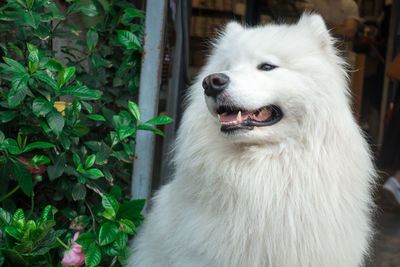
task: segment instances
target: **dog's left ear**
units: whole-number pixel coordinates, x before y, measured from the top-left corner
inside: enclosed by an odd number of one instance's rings
[[[311,13],[304,13],[297,24],[303,27],[307,27],[312,30],[313,34],[319,39],[321,47],[322,48],[327,51],[331,52],[332,50],[333,45],[333,41],[331,36],[322,17],[318,14],[314,13],[310,14]]]
[[[232,22],[227,23],[223,32],[224,32],[224,35],[229,35],[241,33],[239,32],[243,31],[243,29],[242,25],[235,21],[230,21]]]

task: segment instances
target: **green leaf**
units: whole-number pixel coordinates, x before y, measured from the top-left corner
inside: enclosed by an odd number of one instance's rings
[[[125,151],[121,150],[122,151],[115,151],[110,154],[110,156],[117,158],[120,161],[122,161],[126,163],[130,163],[131,161],[131,160]]]
[[[50,76],[46,72],[40,71],[36,72],[31,76],[37,79],[42,82],[43,82],[49,86],[54,90],[56,91],[58,90],[58,86],[56,81]]]
[[[50,219],[54,219],[53,217],[55,216],[51,213],[53,209],[54,208],[50,205],[47,205],[43,210],[41,215],[38,221],[39,224],[43,223],[44,222],[45,222]],[[52,215],[54,216],[51,216]]]
[[[21,49],[13,43],[12,42],[8,42],[9,47],[12,48],[9,50],[15,51],[13,52],[19,56],[19,58],[24,59],[23,53]]]
[[[87,36],[87,45],[89,49],[90,52],[92,53],[98,42],[98,38],[99,38],[98,34],[95,29],[91,28],[90,28],[87,33],[86,38]]]
[[[92,113],[93,112],[93,108],[92,105],[84,101],[81,101],[81,103],[89,113]]]
[[[9,225],[11,223],[12,217],[11,213],[1,208],[0,209],[0,226],[7,225]]]
[[[101,247],[101,248],[104,254],[108,255],[109,256],[117,256],[121,255],[121,251],[118,248],[116,244],[116,242],[114,242],[108,245],[104,246]]]
[[[37,241],[41,240],[46,237],[46,236],[52,229],[56,224],[57,223],[53,220],[49,220],[42,222],[32,235],[32,237],[33,241],[37,242]]]
[[[35,155],[30,162],[30,163],[38,165],[41,164],[45,164],[50,163],[50,159],[46,156],[42,155]]]
[[[60,112],[59,112],[54,109],[46,115],[46,119],[49,126],[53,132],[53,133],[57,135],[57,136],[60,135],[64,127],[65,121],[63,117]]]
[[[117,226],[114,223],[110,222],[105,222],[101,227],[99,231],[99,245],[102,246],[112,243],[115,239],[119,230]]]
[[[162,125],[170,123],[174,121],[173,119],[167,116],[159,116],[157,117],[152,119],[146,122],[146,123],[156,125]]]
[[[127,244],[128,240],[128,236],[125,232],[121,231],[119,231],[116,238],[114,243],[116,248],[120,251],[123,251]]]
[[[68,10],[67,15],[78,12],[81,12],[86,15],[90,17],[98,16],[99,14],[99,13],[95,5],[94,4],[82,3],[78,2],[70,6]]]
[[[127,126],[122,126],[118,131],[119,138],[121,141],[126,138],[132,135],[136,132],[136,128],[134,128]]]
[[[60,140],[62,147],[63,145],[64,150],[68,151],[69,150],[71,146],[71,142],[68,136],[64,134],[61,134],[60,136]]]
[[[113,209],[107,208],[106,208],[103,213],[102,216],[107,219],[113,221],[115,221],[116,217],[116,214]]]
[[[116,132],[112,131],[111,130],[110,135],[111,147],[115,146],[119,141],[118,134]]]
[[[135,117],[137,121],[140,121],[141,113],[138,105],[135,103],[131,101],[128,101],[128,107],[133,116]]]
[[[119,207],[118,202],[112,195],[108,194],[103,194],[102,201],[102,206],[106,209],[111,209],[117,214]]]
[[[13,108],[17,106],[24,100],[27,93],[29,89],[28,86],[28,82],[30,78],[30,76],[26,73],[20,73],[22,74],[17,74],[12,78],[11,83],[11,88],[10,92],[8,96],[8,104],[9,108]]]
[[[18,62],[10,58],[4,57],[3,56],[3,60],[12,68],[10,70],[15,73],[26,73],[26,71],[25,67]]]
[[[59,177],[63,174],[65,169],[66,159],[65,153],[61,153],[61,154],[57,156],[53,162],[54,162],[54,164],[50,166],[48,166],[47,171],[50,181],[52,181]]]
[[[61,88],[64,84],[68,82],[68,81],[74,74],[76,70],[76,68],[74,67],[69,67],[61,70],[58,74],[58,87],[60,87]]]
[[[104,177],[104,175],[101,170],[100,170],[96,168],[94,168],[86,170],[86,173],[85,173],[89,178],[93,179],[97,179],[103,177]]]
[[[11,138],[7,138],[4,142],[3,146],[8,149],[9,153],[14,155],[18,155],[22,153],[22,151],[19,147],[16,140],[15,140]]]
[[[37,29],[40,23],[41,16],[39,15],[41,14],[31,11],[27,12],[24,12],[23,14],[24,22],[28,25],[35,29]]]
[[[55,3],[51,3],[47,2],[45,6],[51,13],[52,15],[52,19],[62,20],[66,19],[65,18],[57,7]]]
[[[5,138],[5,137],[4,133],[0,130],[0,144],[2,144],[4,142]]]
[[[85,259],[85,263],[87,267],[97,266],[100,262],[102,257],[101,258],[101,253],[100,249],[97,245],[93,244],[88,250],[86,253]]]
[[[0,122],[2,123],[6,123],[11,121],[17,116],[18,112],[16,111],[1,111],[0,114]]]
[[[134,224],[131,220],[127,219],[120,219],[119,221],[122,231],[128,234],[134,235],[135,233],[136,235],[136,228]]]
[[[33,189],[32,177],[29,171],[24,165],[19,162],[12,160],[12,161],[14,165],[14,169],[15,175],[19,185],[24,193],[28,196],[31,196]]]
[[[33,54],[33,58],[29,58],[28,56],[28,59],[34,61],[32,62],[37,62],[39,61],[38,52],[39,52],[36,46],[32,44],[28,43],[27,44],[27,48],[31,55],[32,54]]]
[[[103,58],[99,55],[97,54],[93,54],[91,58],[92,60],[93,65],[97,68],[102,67],[110,67],[111,62]]]
[[[73,160],[76,167],[80,165],[81,164],[81,160],[78,154],[76,153],[74,153],[73,156]]]
[[[39,25],[38,28],[33,31],[33,35],[39,38],[44,41],[48,39],[50,37],[51,33],[48,27],[47,27],[43,25]]]
[[[126,219],[134,219],[138,217],[143,209],[145,205],[145,199],[135,199],[124,203],[121,205],[117,214],[117,218]]]
[[[96,121],[106,121],[106,120],[102,115],[96,114],[92,114],[88,115],[85,115],[85,117]]]
[[[85,199],[86,195],[86,188],[83,184],[79,183],[76,183],[72,190],[72,198],[76,201]]]
[[[136,9],[132,8],[128,8],[124,9],[124,14],[121,19],[121,23],[128,26],[133,19],[136,18],[145,18],[144,13]]]
[[[86,253],[88,249],[91,245],[95,243],[96,237],[93,233],[82,233],[84,234],[80,234],[76,241],[78,244],[82,245],[82,252],[85,253]]]
[[[141,47],[141,44],[137,36],[133,33],[129,31],[125,30],[118,30],[118,41],[122,44],[128,49],[138,49],[138,51]]]
[[[70,95],[78,97],[82,99],[92,100],[96,100],[100,98],[102,94],[103,93],[98,90],[94,90],[90,89],[86,86],[82,85],[74,85],[70,86],[66,86],[66,87],[61,89],[60,91],[61,95]]]
[[[25,216],[23,210],[19,208],[19,209],[16,210],[12,218],[12,224],[18,231],[22,231],[24,229],[25,225]]]
[[[151,125],[142,124],[140,125],[138,125],[137,128],[138,130],[142,130],[151,131],[162,136],[164,136],[164,133],[162,131],[155,127],[149,126]]]
[[[34,45],[27,43],[27,47],[30,53],[29,52],[28,60],[28,64],[29,70],[31,74],[35,73],[39,66],[39,52],[37,48]]]
[[[41,126],[43,130],[46,134],[50,134],[52,131],[48,125],[43,119],[39,119],[40,126]]]
[[[23,151],[23,152],[27,152],[36,149],[44,149],[51,148],[55,147],[55,145],[51,143],[45,142],[35,142],[28,144]]]
[[[122,196],[122,190],[120,186],[116,185],[114,185],[110,190],[110,195],[111,195],[116,199],[120,199]]]
[[[5,228],[5,232],[14,238],[18,240],[21,240],[22,237],[21,233],[19,233],[15,227],[11,226],[6,226]]]
[[[76,169],[79,173],[84,174],[86,173],[86,171],[83,166],[82,164],[79,164]]]
[[[18,133],[17,138],[17,142],[19,147],[22,147],[22,138],[20,133]]]
[[[43,66],[47,69],[51,71],[56,72],[60,71],[65,68],[64,67],[63,64],[59,62],[54,59],[51,59]]]
[[[131,124],[132,120],[131,116],[128,112],[124,111],[122,111],[117,115],[115,115],[112,117],[113,123],[116,129],[117,129],[123,126],[128,126]]]
[[[96,158],[95,154],[91,155],[86,159],[85,165],[85,169],[91,168],[94,165]]]
[[[78,115],[81,111],[81,105],[80,101],[76,98],[75,98],[72,105],[73,109],[73,112]]]
[[[36,97],[32,104],[32,110],[33,114],[39,117],[40,116],[46,116],[53,108],[53,103],[46,100],[45,98],[41,97]]]

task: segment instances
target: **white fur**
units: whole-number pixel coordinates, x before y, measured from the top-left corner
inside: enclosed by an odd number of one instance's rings
[[[371,234],[372,188],[374,183],[375,173],[367,145],[352,115],[343,61],[337,55],[331,38],[320,15],[304,15],[296,25],[271,25],[245,29],[237,23],[230,23],[217,41],[208,62],[190,91],[188,107],[184,114],[176,143],[175,160],[176,172],[173,180],[159,191],[139,236],[134,243],[134,251],[128,266],[149,267],[173,266],[192,267],[214,266],[223,267],[239,266],[302,267],[353,267],[361,265],[368,251]],[[250,110],[274,103],[283,109],[284,118],[275,125],[257,128],[246,133],[228,136],[220,132],[220,125],[213,110],[214,100],[205,97],[201,82],[209,73],[226,73],[232,80],[226,92],[235,103]],[[280,67],[268,72],[257,70],[257,64],[267,62]]]

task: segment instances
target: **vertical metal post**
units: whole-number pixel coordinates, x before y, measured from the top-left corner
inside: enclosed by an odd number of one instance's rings
[[[175,46],[172,58],[173,57],[171,77],[168,84],[166,113],[174,118],[175,122],[165,126],[164,131],[165,135],[163,147],[163,153],[160,182],[161,185],[166,184],[171,178],[173,171],[173,169],[168,158],[170,158],[171,151],[176,135],[177,124],[179,123],[179,105],[180,95],[187,85],[186,83],[187,79],[189,40],[189,24],[190,18],[189,11],[191,8],[191,1],[177,0],[176,3],[177,4],[175,21],[174,25],[176,34],[175,42]]]
[[[166,14],[167,0],[147,0],[145,25],[144,44],[142,58],[139,97],[138,103],[141,110],[141,118],[143,122],[156,116],[158,109],[158,101],[159,89],[161,81],[162,63],[164,39],[165,21]],[[133,198],[141,198],[149,200],[151,192],[151,185],[153,166],[155,138],[154,133],[146,131],[138,131],[136,135],[135,157],[132,177],[131,192]]]

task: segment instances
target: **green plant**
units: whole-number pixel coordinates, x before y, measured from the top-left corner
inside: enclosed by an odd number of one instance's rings
[[[0,249],[0,266],[4,263],[6,258],[15,266],[39,266],[44,263],[48,263],[48,254],[51,249],[60,245],[56,241],[67,230],[54,230],[55,223],[54,215],[58,211],[48,204],[44,209],[40,216],[35,220],[27,219],[22,209],[17,209],[13,215],[0,207],[0,228],[4,235],[4,242]]]
[[[144,130],[164,135],[158,125],[168,124],[173,120],[166,116],[160,116],[147,121],[142,121],[139,107],[135,103],[139,82],[142,46],[144,14],[127,1],[97,0],[66,0],[66,14],[61,12],[53,1],[35,0],[8,0],[0,5],[0,35],[7,36],[7,42],[0,43],[0,154],[0,202],[4,214],[28,211],[33,218],[39,217],[40,211],[50,204],[61,212],[53,219],[57,224],[52,226],[59,235],[58,241],[68,243],[75,231],[95,236],[96,241],[100,242],[99,228],[118,226],[118,234],[124,242],[134,231],[127,230],[140,223],[139,216],[131,220],[118,214],[130,201],[129,192],[135,141],[136,130]],[[124,248],[121,242],[117,252],[99,244],[102,264],[115,263],[115,257],[122,260]],[[49,245],[48,255],[40,260],[45,266],[61,261],[64,247]],[[87,27],[82,29],[75,25],[71,14],[79,14]],[[122,202],[121,206],[103,207],[99,203],[106,198],[113,203]],[[0,244],[5,244],[8,238],[16,238],[3,230],[0,234]],[[12,259],[7,253],[3,253],[4,265],[12,266]],[[33,264],[36,258],[29,258],[31,251],[26,255],[29,259],[25,263]],[[93,251],[88,247],[83,245],[84,251]],[[131,203],[142,203],[141,199]]]
[[[82,250],[86,255],[85,262],[87,266],[97,266],[103,258],[110,257],[124,265],[127,259],[129,252],[127,248],[128,236],[136,234],[136,227],[141,225],[144,218],[141,213],[145,203],[143,199],[124,201],[120,206],[117,200],[120,196],[119,193],[114,192],[114,196],[110,194],[104,194],[102,200],[102,206],[105,210],[97,216],[95,217],[101,221],[96,230],[94,225],[90,232],[83,233],[78,238],[76,242],[82,245]]]

